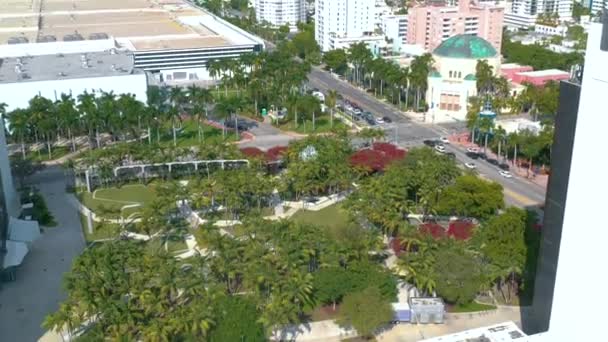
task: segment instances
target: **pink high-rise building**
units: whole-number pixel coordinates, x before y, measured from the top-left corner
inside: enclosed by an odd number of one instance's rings
[[[501,47],[504,7],[468,0],[459,0],[459,7],[429,4],[410,8],[408,12],[408,24],[407,43],[412,44],[417,44],[423,47],[430,52],[445,40],[457,34],[469,34],[478,36],[488,41],[499,51]]]

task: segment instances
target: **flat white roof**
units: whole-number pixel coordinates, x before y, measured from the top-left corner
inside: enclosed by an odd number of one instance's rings
[[[561,70],[555,69],[550,69],[546,70],[541,70],[535,71],[521,72],[517,74],[532,77],[553,76],[560,76],[562,75],[567,76],[571,75],[569,73]]]
[[[441,336],[423,340],[421,342],[496,342],[527,341],[527,335],[521,331],[521,330],[512,320],[507,322],[485,327],[472,329],[453,334]]]

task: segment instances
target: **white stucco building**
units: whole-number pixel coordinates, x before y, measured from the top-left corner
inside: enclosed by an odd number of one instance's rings
[[[135,95],[136,99],[142,102],[146,102],[147,79],[144,72],[134,68],[133,55],[128,52],[113,50],[89,53],[53,54],[4,58],[0,68],[0,101],[6,103],[8,111],[28,106],[29,100],[37,95],[53,100],[59,99],[62,94],[70,94],[75,98],[85,92],[113,92],[118,95],[128,93]],[[50,44],[54,43],[37,43],[28,46]],[[40,51],[45,50],[43,45]]]
[[[266,22],[276,27],[286,25],[295,30],[297,22],[306,21],[306,0],[254,0],[253,4],[255,9],[256,19],[260,22]]]
[[[428,82],[428,88],[426,92],[426,102],[429,108],[430,121],[434,122],[447,121],[466,121],[468,98],[477,94],[475,73],[477,62],[485,59],[495,72],[500,71],[500,56],[490,43],[483,39],[475,36],[462,34],[454,36],[444,42],[433,51],[434,69],[429,75]]]
[[[323,52],[334,49],[331,38],[348,38],[353,39],[372,35],[374,31],[375,9],[375,0],[316,0],[315,19],[315,37]]]
[[[568,21],[572,19],[572,14],[573,0],[540,0],[536,1],[524,0],[514,0],[510,3],[506,3],[504,18],[504,25],[514,28],[526,28],[534,26],[537,18],[539,14],[548,14],[557,13],[560,21]]]
[[[392,41],[394,51],[401,51],[401,47],[407,43],[408,17],[408,15],[404,15],[387,15],[382,17],[381,22],[381,27],[383,32],[387,39]]]

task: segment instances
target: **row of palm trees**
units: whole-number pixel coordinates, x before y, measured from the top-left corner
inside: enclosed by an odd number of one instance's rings
[[[74,97],[70,94],[62,94],[54,100],[39,96],[32,98],[26,108],[20,108],[6,113],[11,139],[20,145],[22,157],[26,158],[26,144],[44,142],[50,159],[54,143],[67,138],[71,151],[77,151],[77,137],[86,136],[90,147],[94,148],[102,146],[102,136],[107,135],[113,141],[141,140],[147,136],[148,142],[152,144],[153,129],[156,134],[156,143],[160,142],[161,132],[167,125],[171,126],[174,147],[177,143],[177,130],[185,113],[198,122],[200,141],[203,137],[203,122],[214,99],[209,90],[190,85],[187,89],[178,87],[170,88],[149,87],[147,94],[148,100],[144,103],[131,94],[117,94],[101,90],[87,91]]]
[[[354,83],[372,90],[376,95],[388,98],[394,104],[408,108],[412,107],[416,110],[423,109],[423,99],[428,86],[427,78],[433,67],[433,57],[429,54],[425,54],[414,58],[409,67],[402,67],[392,61],[379,57],[374,56],[365,43],[358,43],[352,45],[346,53],[346,61],[349,67],[348,69],[349,79]]]

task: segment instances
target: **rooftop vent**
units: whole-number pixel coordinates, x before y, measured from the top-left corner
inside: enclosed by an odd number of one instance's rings
[[[117,54],[117,50],[115,48],[111,48],[110,50],[110,54],[113,55]]]
[[[18,75],[19,74],[23,73],[23,69],[21,65],[19,64],[15,66],[15,71]]]
[[[29,79],[32,77],[29,74],[25,73],[21,73],[20,76],[21,79]]]
[[[59,77],[64,77],[68,75],[64,72],[60,72],[56,75]]]
[[[41,43],[50,42],[56,42],[57,40],[57,38],[53,35],[45,35],[37,38],[37,42]]]
[[[22,44],[27,43],[30,41],[25,37],[12,37],[8,39],[8,44]]]
[[[86,69],[90,68],[90,64],[89,66],[88,61],[85,60],[84,62],[83,60],[81,64],[84,69]]]
[[[80,59],[82,61],[87,61],[87,57],[86,52],[85,54],[81,54]]]
[[[63,41],[80,41],[84,40],[83,36],[78,33],[73,33],[75,34],[70,34],[66,35],[63,37]]]
[[[88,40],[97,40],[108,39],[109,37],[107,33],[102,32],[100,33],[91,33],[88,38],[90,39]]]

